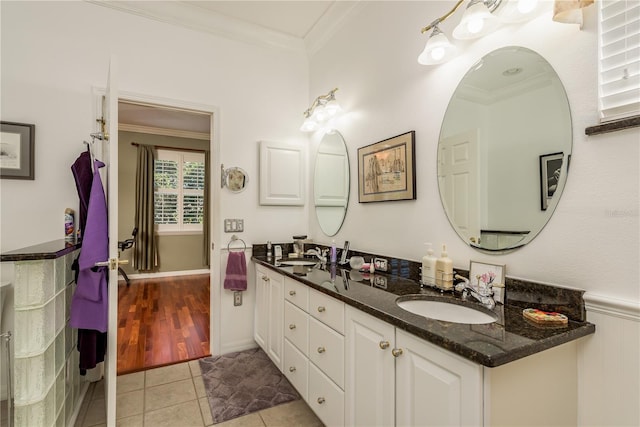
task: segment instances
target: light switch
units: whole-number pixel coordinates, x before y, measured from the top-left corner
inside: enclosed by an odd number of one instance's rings
[[[229,233],[239,232],[243,232],[244,230],[244,220],[242,219],[225,219],[224,222],[224,232]]]

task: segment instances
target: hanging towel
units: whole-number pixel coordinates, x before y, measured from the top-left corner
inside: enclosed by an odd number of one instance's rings
[[[246,264],[244,251],[239,252],[229,252],[227,261],[226,274],[224,282],[224,289],[239,291],[243,291],[247,290],[247,283]]]

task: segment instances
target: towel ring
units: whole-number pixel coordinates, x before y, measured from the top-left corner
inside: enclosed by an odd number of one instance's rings
[[[240,248],[235,248],[233,249],[237,249],[240,251],[245,251],[247,248],[245,241],[242,239],[241,239],[234,235],[229,242],[227,248],[230,253],[232,251],[230,246],[234,241],[238,241],[238,240],[242,242],[244,247],[242,249]]]

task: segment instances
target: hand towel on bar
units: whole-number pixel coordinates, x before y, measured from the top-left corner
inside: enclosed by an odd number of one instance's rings
[[[243,291],[247,290],[247,283],[246,264],[244,251],[239,252],[229,252],[227,261],[226,274],[224,282],[224,289],[239,291]]]

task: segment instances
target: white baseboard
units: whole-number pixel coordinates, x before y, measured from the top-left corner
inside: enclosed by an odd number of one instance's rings
[[[229,353],[242,351],[247,350],[258,347],[257,343],[253,339],[248,341],[246,340],[223,344],[221,346],[221,354],[225,354]]]
[[[144,273],[128,274],[129,279],[142,279],[157,278],[166,277],[183,276],[194,275],[209,274],[211,270],[207,269],[200,269],[196,270],[174,271],[166,272]]]

